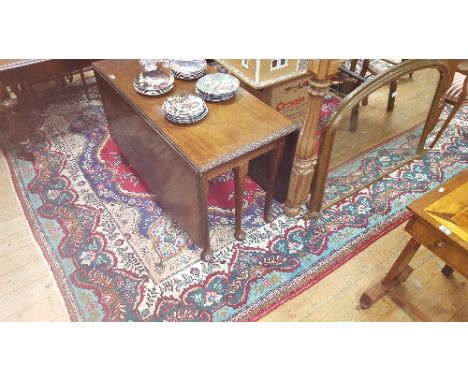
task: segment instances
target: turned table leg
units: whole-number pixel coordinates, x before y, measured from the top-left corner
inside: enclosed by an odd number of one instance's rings
[[[28,135],[24,131],[24,127],[19,126],[14,108],[16,107],[18,101],[15,99],[9,99],[0,101],[0,113],[5,115],[6,120],[15,133],[10,139],[10,143],[17,144],[21,147],[17,154],[17,157],[22,160],[29,161],[33,162],[35,158],[31,150],[31,144]]]
[[[201,254],[201,260],[208,262],[213,262],[214,260],[214,254],[209,242],[208,240],[208,244],[207,246],[203,248],[203,250]]]
[[[248,162],[245,163],[233,168],[234,175],[235,191],[235,232],[234,237],[239,240],[244,240],[246,235],[242,228],[242,212],[244,192],[245,178],[247,174],[248,170]]]
[[[412,269],[409,265],[409,263],[421,245],[416,239],[411,238],[385,277],[379,282],[367,290],[360,298],[360,304],[363,309],[366,309],[373,305],[374,303],[387,294],[390,288],[406,280],[409,275],[412,271]]]
[[[203,249],[201,255],[201,260],[203,261],[210,262],[214,261],[214,254],[210,242],[209,228],[208,219],[208,199],[209,187],[208,180],[204,175],[200,181],[202,202],[202,206],[201,210],[202,214],[202,224],[204,232],[204,238]]]
[[[130,166],[130,163],[128,159],[126,159],[128,158],[124,156],[123,153],[120,153],[120,158],[122,163],[128,166]]]
[[[275,187],[276,179],[279,163],[283,155],[284,148],[285,142],[285,138],[278,140],[276,148],[270,152],[270,177],[268,187],[266,191],[265,201],[264,208],[264,217],[265,221],[270,222],[274,220],[274,217],[271,211],[272,201],[273,196]]]
[[[82,84],[88,101],[91,100],[88,87],[84,73],[82,69],[80,69],[80,75]]]

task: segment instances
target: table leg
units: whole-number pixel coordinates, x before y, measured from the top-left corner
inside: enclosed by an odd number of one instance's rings
[[[22,160],[29,161],[34,161],[34,156],[31,150],[31,144],[27,134],[23,130],[23,128],[19,126],[15,112],[14,108],[16,105],[17,101],[13,99],[9,99],[0,102],[0,110],[4,111],[5,116],[7,121],[11,128],[14,132],[14,136],[10,137],[10,143],[17,144],[21,147],[17,154],[17,157]]]
[[[83,87],[86,94],[87,99],[90,100],[91,100],[87,84],[84,74],[82,69],[80,69],[80,75]]]
[[[214,254],[209,242],[208,243],[208,244],[203,250],[201,254],[201,260],[207,262],[213,262],[214,260]]]
[[[278,167],[280,161],[283,155],[284,148],[285,142],[285,138],[283,138],[279,140],[278,139],[276,148],[270,152],[270,177],[268,187],[266,191],[265,201],[264,208],[264,218],[266,222],[270,222],[274,220],[274,217],[271,211],[272,199],[274,192]]]
[[[127,165],[130,165],[130,163],[128,159],[121,153],[120,155],[121,159],[121,162]]]
[[[212,262],[214,259],[214,255],[213,251],[211,247],[210,240],[208,220],[208,197],[209,187],[208,180],[204,175],[200,181],[200,184],[202,189],[202,193],[201,197],[203,198],[202,204],[203,206],[202,210],[203,218],[203,222],[204,236],[205,236],[203,248],[201,255],[201,260],[208,262]]]
[[[411,238],[385,277],[379,282],[367,290],[360,298],[360,304],[363,309],[366,309],[373,305],[374,303],[387,294],[390,288],[406,280],[409,275],[412,271],[412,269],[409,265],[409,263],[421,245],[416,239]]]
[[[242,212],[244,192],[245,178],[247,174],[248,170],[248,161],[238,166],[233,168],[234,175],[235,189],[235,233],[234,235],[236,239],[241,241],[245,239],[246,235],[242,228]]]

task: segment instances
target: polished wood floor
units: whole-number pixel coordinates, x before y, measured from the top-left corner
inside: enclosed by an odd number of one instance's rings
[[[264,317],[261,321],[409,321],[418,319],[407,312],[389,297],[385,297],[368,310],[358,309],[358,300],[363,291],[383,277],[386,272],[398,255],[408,239],[402,225],[381,238],[331,274],[295,298],[285,303]],[[29,232],[28,226],[11,184],[9,172],[3,154],[0,150],[0,321],[64,321],[68,320],[60,295],[49,270]],[[415,270],[404,285],[398,288],[398,292],[420,308],[434,321],[468,321],[468,289],[465,278],[456,273],[448,280],[439,272],[444,263],[424,248],[418,252],[411,264]]]

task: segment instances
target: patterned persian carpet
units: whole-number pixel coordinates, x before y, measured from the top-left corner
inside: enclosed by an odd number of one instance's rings
[[[36,161],[34,165],[15,158],[16,147],[8,143],[10,132],[5,129],[0,131],[2,147],[6,155],[15,188],[32,232],[56,280],[71,319],[89,321],[224,321],[255,320],[315,283],[407,218],[406,205],[468,166],[468,109],[460,112],[438,146],[426,154],[422,160],[417,160],[326,210],[321,218],[315,221],[288,218],[281,213],[281,206],[277,203],[273,206],[277,219],[266,225],[261,217],[264,193],[250,178],[246,184],[244,223],[247,235],[245,242],[238,242],[233,238],[234,208],[232,174],[226,174],[213,180],[210,185],[209,207],[210,230],[215,253],[215,263],[204,263],[199,260],[200,251],[178,227],[175,221],[158,206],[157,200],[130,167],[121,162],[119,151],[108,133],[106,120],[96,88],[91,101],[87,101],[80,89],[51,97],[46,108],[22,116],[22,123],[34,129],[33,146]],[[387,160],[392,150],[406,144],[412,138],[410,132],[348,165],[334,170],[337,179],[349,178],[347,172],[365,172],[369,161]],[[327,190],[327,199],[331,201],[351,185],[331,180]],[[322,121],[332,112],[337,102],[335,98],[327,98],[322,111]]]

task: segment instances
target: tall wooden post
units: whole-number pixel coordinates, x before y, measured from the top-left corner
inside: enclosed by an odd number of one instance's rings
[[[299,135],[297,144],[290,178],[287,198],[284,207],[284,211],[287,216],[295,216],[299,214],[301,205],[306,199],[308,195],[314,173],[317,156],[315,152],[317,130],[320,118],[321,105],[330,85],[330,77],[337,72],[341,60],[320,59],[320,60],[309,60],[308,70],[312,76],[310,83],[308,106],[304,122]]]

